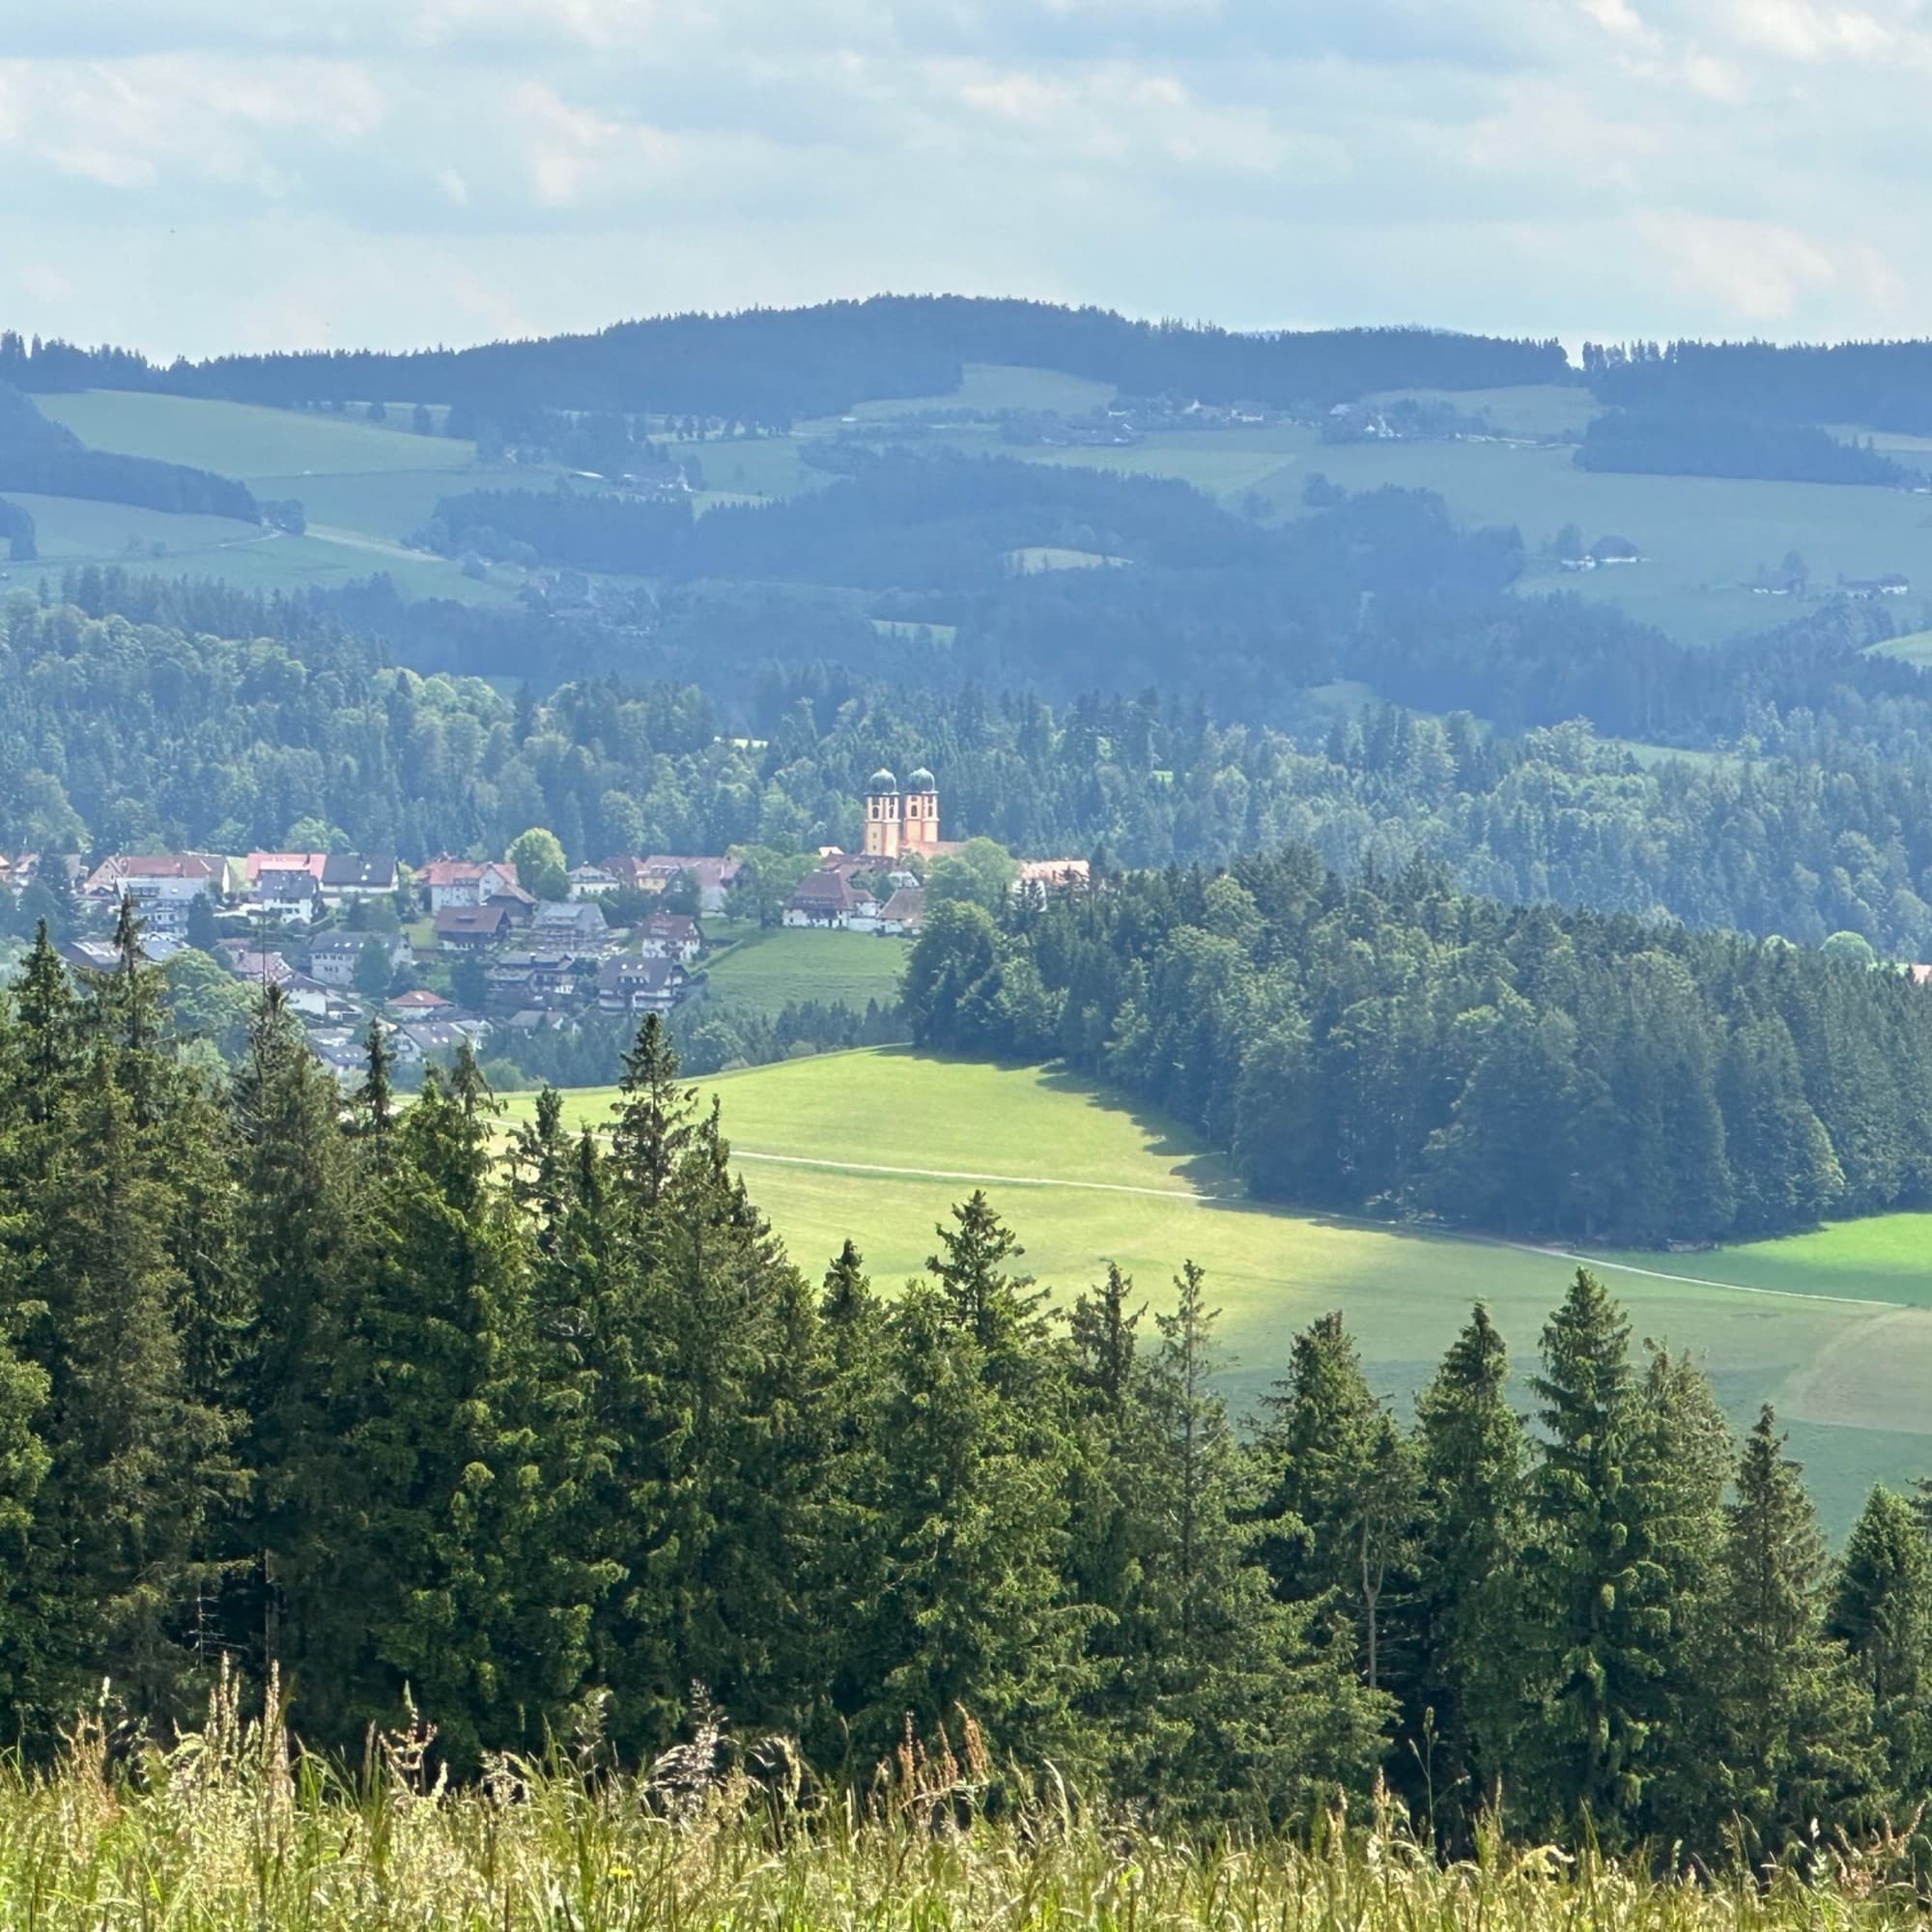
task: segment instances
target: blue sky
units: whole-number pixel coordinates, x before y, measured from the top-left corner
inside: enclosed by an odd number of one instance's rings
[[[1932,332],[1932,268],[1919,242],[1932,216],[1932,5],[1897,0],[75,0],[10,20],[0,40],[0,325],[175,354],[283,346],[408,345],[594,326],[625,315],[896,290],[1017,293],[1252,327],[1407,321],[1562,337],[1693,334],[1811,338]]]

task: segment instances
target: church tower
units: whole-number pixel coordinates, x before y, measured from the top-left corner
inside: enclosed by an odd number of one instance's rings
[[[939,798],[934,775],[923,766],[912,773],[901,800],[901,851],[929,853],[940,842]]]
[[[901,802],[896,777],[888,769],[882,768],[871,775],[865,803],[865,856],[896,860],[901,850]]]
[[[930,855],[940,842],[940,810],[935,776],[923,766],[913,772],[903,792],[895,774],[885,767],[871,775],[865,803],[865,856],[895,862],[916,852]]]

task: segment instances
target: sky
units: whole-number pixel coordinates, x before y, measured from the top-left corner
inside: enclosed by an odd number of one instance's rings
[[[0,327],[187,355],[285,347],[412,346],[598,327],[626,316],[919,290],[1024,295],[1249,327],[1417,322],[1571,342],[1684,335],[1816,339],[1932,333],[1931,0],[70,0],[53,7],[0,0]]]

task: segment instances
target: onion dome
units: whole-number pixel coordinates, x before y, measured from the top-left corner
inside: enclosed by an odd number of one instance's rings
[[[931,771],[923,767],[920,767],[911,774],[907,785],[909,791],[920,793],[929,793],[937,790],[935,776]]]
[[[874,794],[897,791],[897,781],[894,773],[889,769],[882,767],[873,773],[868,782],[868,791]]]

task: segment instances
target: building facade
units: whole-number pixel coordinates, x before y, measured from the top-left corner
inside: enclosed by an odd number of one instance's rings
[[[896,859],[915,853],[931,854],[941,841],[939,797],[933,773],[922,767],[911,774],[903,790],[892,771],[882,768],[870,780],[865,804],[865,855],[869,858]]]

